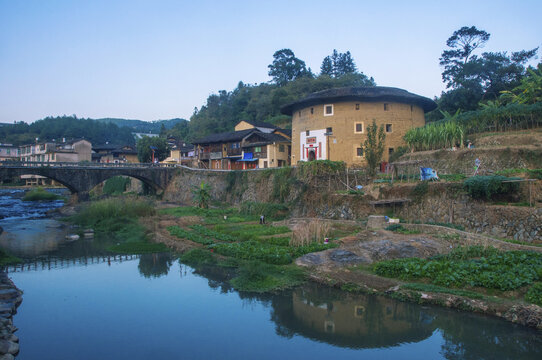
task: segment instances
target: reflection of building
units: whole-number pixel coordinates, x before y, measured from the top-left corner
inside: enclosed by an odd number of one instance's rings
[[[436,104],[433,100],[413,94],[401,89],[386,87],[353,87],[330,89],[314,93],[301,100],[285,106],[280,110],[285,114],[292,116],[292,143],[293,147],[292,162],[316,160],[324,160],[343,161],[350,166],[363,166],[365,162],[362,145],[366,138],[367,128],[374,120],[379,127],[383,126],[386,133],[386,142],[383,160],[387,161],[391,153],[400,146],[405,146],[403,137],[408,129],[423,126],[425,122],[424,113],[436,108]]]
[[[103,145],[97,145],[92,147],[93,152],[92,155],[92,161],[102,163],[139,163],[135,146],[127,145],[119,145],[105,144]]]
[[[200,167],[216,169],[241,170],[242,169],[261,168],[280,167],[289,165],[291,148],[290,143],[290,132],[267,123],[242,121],[235,126],[235,131],[231,132],[210,135],[194,142]]]
[[[320,288],[316,285],[308,285],[293,292],[290,306],[279,305],[274,307],[273,319],[281,329],[288,328],[287,333],[297,333],[303,336],[338,345],[354,348],[374,348],[386,346],[392,346],[405,342],[418,342],[430,336],[435,328],[432,317],[424,313],[418,305],[400,302],[392,299],[368,295],[345,296],[344,292],[339,292],[334,289]]]

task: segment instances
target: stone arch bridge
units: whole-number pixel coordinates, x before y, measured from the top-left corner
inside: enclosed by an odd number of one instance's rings
[[[116,176],[127,176],[140,180],[158,192],[165,190],[168,184],[176,173],[180,172],[179,168],[172,167],[159,164],[102,164],[56,163],[22,162],[5,161],[0,163],[0,181],[17,178],[23,175],[39,175],[54,180],[67,187],[78,200],[88,200],[89,195],[89,191],[97,185],[110,178]]]

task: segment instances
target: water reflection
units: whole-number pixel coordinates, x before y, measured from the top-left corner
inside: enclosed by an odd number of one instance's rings
[[[140,274],[147,278],[156,278],[167,275],[171,266],[173,262],[172,255],[169,253],[155,253],[151,254],[146,254],[140,255],[138,267]]]
[[[330,288],[320,287],[314,283],[292,291],[291,297],[274,304],[272,318],[277,325],[277,333],[283,336],[290,337],[296,333],[312,339],[343,347],[356,348],[375,348],[388,347],[407,342],[418,342],[429,337],[436,328],[434,317],[419,306],[413,304],[400,302],[382,297],[346,294]]]

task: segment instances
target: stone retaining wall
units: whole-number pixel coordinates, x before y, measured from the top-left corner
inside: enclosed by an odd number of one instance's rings
[[[466,195],[456,196],[443,191],[438,194],[430,194],[419,201],[410,203],[402,207],[398,208],[397,215],[408,220],[417,220],[423,222],[435,222],[450,223],[461,225],[471,232],[489,235],[498,238],[505,238],[528,242],[542,242],[542,208],[509,206],[489,205],[482,201],[474,201]]]

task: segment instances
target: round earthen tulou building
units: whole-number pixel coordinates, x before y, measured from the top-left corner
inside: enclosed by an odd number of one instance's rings
[[[425,113],[434,109],[438,106],[433,100],[398,88],[386,87],[350,87],[325,90],[311,94],[299,101],[284,106],[280,111],[284,114],[292,116],[292,156],[291,163],[295,164],[299,161],[322,160],[344,161],[348,166],[361,166],[365,164],[363,145],[366,138],[366,128],[375,121],[378,127],[383,124],[386,134],[385,146],[383,161],[388,161],[390,155],[399,147],[405,145],[403,137],[409,128],[425,126]]]

